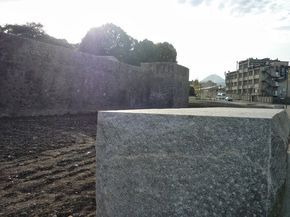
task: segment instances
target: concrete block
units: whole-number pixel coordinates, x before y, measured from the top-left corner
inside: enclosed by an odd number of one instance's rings
[[[278,109],[213,108],[197,108],[193,109],[160,109],[109,111],[99,112],[98,117],[96,152],[96,213],[98,217],[166,217],[170,216],[183,217],[190,217],[217,216],[221,217],[254,216],[277,216],[280,209],[280,202],[286,177],[286,169],[287,149],[289,130],[289,120],[285,111]]]

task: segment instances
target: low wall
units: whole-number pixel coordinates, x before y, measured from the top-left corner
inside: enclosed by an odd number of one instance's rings
[[[105,109],[181,107],[186,107],[188,99],[188,69],[174,63],[147,63],[143,64],[139,67],[133,66],[120,62],[113,57],[103,57],[91,55],[75,51],[70,49],[47,44],[6,34],[0,34],[0,116],[20,116],[43,115],[93,112],[97,110]]]
[[[260,96],[256,96],[255,98],[254,96],[254,101],[264,103],[273,103],[273,97],[266,97]]]
[[[181,216],[185,217],[200,216],[232,217],[243,216],[265,216],[272,217],[280,216],[283,192],[286,178],[286,165],[289,128],[289,120],[285,111],[278,109],[207,108],[194,109],[160,109],[116,111],[99,112],[98,119],[96,149],[96,216],[111,217],[116,216],[120,217],[131,216],[147,217],[156,216]]]
[[[273,103],[273,97],[261,96],[257,96],[243,95],[239,95],[231,94],[233,95],[229,95],[234,99],[248,101],[256,102],[265,103]]]

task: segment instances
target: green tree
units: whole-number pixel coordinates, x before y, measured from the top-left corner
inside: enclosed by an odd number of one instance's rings
[[[147,39],[139,42],[135,39],[130,36],[123,30],[119,27],[113,24],[106,24],[100,27],[90,29],[89,31],[82,40],[79,46],[80,51],[102,56],[115,56],[118,60],[134,65],[139,65],[143,62],[176,62],[177,53],[174,47],[170,43],[166,42],[155,44],[151,41]]]
[[[193,86],[191,85],[190,84],[189,92],[189,96],[196,96],[195,90]]]
[[[39,23],[35,23],[33,22],[31,23],[27,23],[23,25],[15,24],[6,24],[6,25],[2,27],[0,25],[0,32],[3,32],[8,34],[12,34],[20,37],[33,39],[39,41],[59,46],[63,46],[66,47],[71,48],[75,47],[73,45],[68,43],[65,39],[58,39],[51,36],[45,33],[43,29],[43,25]]]
[[[131,37],[123,30],[119,27],[113,24],[106,24],[102,26],[97,28],[92,28],[81,41],[79,49],[81,51],[89,53],[96,55],[113,56],[119,60],[125,62],[129,62],[133,60],[129,59],[132,57],[131,53],[133,52],[135,44],[138,42]]]
[[[171,44],[167,42],[162,42],[164,43],[159,43],[157,44],[158,56],[158,61],[163,62],[176,62],[177,53],[175,48]]]
[[[135,45],[133,54],[135,58],[135,65],[139,65],[142,62],[157,62],[158,60],[159,55],[158,54],[158,49],[156,45],[151,41],[147,39],[144,40],[139,42]]]
[[[26,23],[25,25],[11,24],[7,24],[3,27],[1,27],[1,31],[5,33],[11,34],[27,38],[32,38],[36,39],[42,37],[45,33],[43,29],[43,25],[39,23],[35,23],[33,22],[31,23]]]
[[[198,79],[194,79],[196,80],[192,81],[190,87],[191,85],[190,91],[191,89],[194,93],[194,96],[200,96],[200,93],[201,85]]]

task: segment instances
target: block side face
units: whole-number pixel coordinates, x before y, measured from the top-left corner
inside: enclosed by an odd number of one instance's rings
[[[105,204],[109,202],[107,201],[104,193],[103,192],[105,191],[103,182],[105,181],[104,178],[105,174],[104,173],[102,177],[101,171],[103,171],[102,164],[104,160],[104,156],[103,151],[104,153],[104,148],[103,148],[107,140],[103,132],[104,128],[103,124],[104,120],[103,114],[102,112],[98,112],[97,122],[96,143],[96,147],[95,145],[96,153],[96,216],[100,215],[100,210],[101,212],[103,217],[108,217],[107,212],[105,205]]]
[[[266,207],[268,203],[268,184],[269,130],[270,121],[265,119],[171,116],[146,115],[138,114],[103,113],[99,117],[96,148],[97,162],[97,188],[96,192],[97,208],[97,216],[233,216],[266,216],[268,211]]]
[[[285,111],[278,114],[272,119],[271,124],[271,142],[269,164],[269,204],[270,204],[269,208],[272,216],[280,216],[282,204],[283,190],[285,185],[287,174],[287,153],[290,124],[288,116]]]

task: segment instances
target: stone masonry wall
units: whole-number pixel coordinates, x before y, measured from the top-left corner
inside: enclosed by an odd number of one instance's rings
[[[120,62],[113,57],[104,57],[91,55],[68,49],[10,35],[4,34],[0,34],[0,116],[20,116],[43,115],[61,114],[70,113],[83,113],[106,109],[145,108],[186,107],[188,96],[188,69],[174,63],[144,63],[139,67],[133,66]]]

